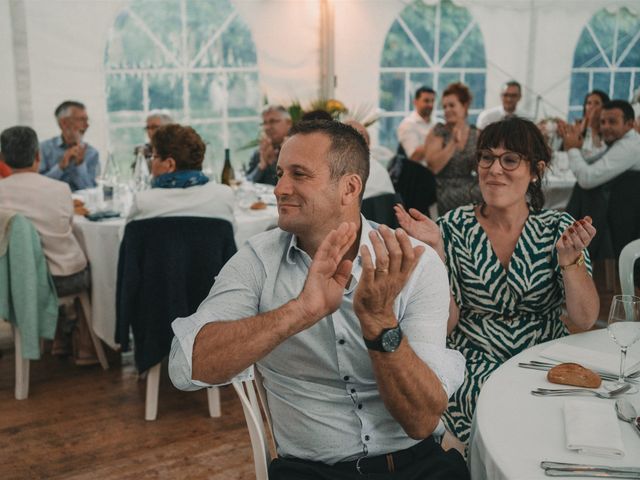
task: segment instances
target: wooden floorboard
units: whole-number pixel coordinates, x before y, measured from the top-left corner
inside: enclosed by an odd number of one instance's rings
[[[144,421],[144,404],[145,382],[138,380],[134,367],[115,365],[105,372],[98,367],[77,367],[46,354],[41,361],[31,362],[31,377],[29,399],[21,401],[14,400],[14,371],[13,352],[5,350],[0,362],[0,478],[4,480],[17,479],[119,479],[123,480],[164,479],[211,479],[248,480],[254,478],[253,464],[248,433],[238,399],[232,388],[226,387],[221,390],[222,417],[215,419],[209,418],[205,391],[181,392],[172,387],[165,371],[161,381],[157,421]]]

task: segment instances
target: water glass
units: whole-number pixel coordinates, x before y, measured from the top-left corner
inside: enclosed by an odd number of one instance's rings
[[[624,385],[625,364],[628,348],[640,339],[640,298],[632,295],[617,295],[613,297],[608,318],[608,333],[615,343],[620,347],[621,355],[619,374],[617,382],[614,385],[608,386],[608,389],[614,389]]]

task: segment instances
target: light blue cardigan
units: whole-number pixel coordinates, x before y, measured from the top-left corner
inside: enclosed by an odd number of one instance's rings
[[[52,339],[55,333],[58,314],[58,301],[54,284],[48,270],[46,259],[43,253],[39,236],[34,226],[22,215],[0,210],[0,224],[6,227],[0,229],[0,247],[4,244],[8,249],[0,248],[0,319],[6,319],[20,329],[23,355],[25,359],[35,360],[40,358],[40,338]]]

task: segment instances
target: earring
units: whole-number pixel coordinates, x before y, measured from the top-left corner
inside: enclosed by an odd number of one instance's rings
[[[533,178],[531,182],[532,184],[536,184],[538,180],[537,178]]]

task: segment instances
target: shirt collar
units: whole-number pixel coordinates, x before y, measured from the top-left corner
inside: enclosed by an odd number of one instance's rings
[[[347,289],[347,293],[351,291],[359,281],[362,270],[362,266],[360,250],[363,245],[367,246],[371,255],[374,265],[376,258],[375,253],[370,239],[369,234],[373,229],[370,223],[361,214],[361,222],[360,241],[358,247],[356,258],[354,260],[351,275],[355,281],[351,282],[349,288]],[[298,247],[298,243],[297,236],[292,235],[286,252],[286,262],[292,265],[296,264],[295,255],[296,252],[308,258],[308,254]]]
[[[56,137],[56,146],[60,148],[62,148],[66,146],[66,145],[62,136],[63,135],[58,135],[60,136]]]

